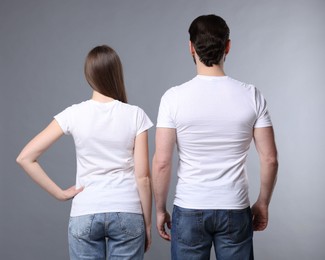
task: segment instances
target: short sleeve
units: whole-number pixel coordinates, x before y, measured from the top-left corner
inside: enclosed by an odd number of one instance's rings
[[[138,108],[137,111],[137,128],[136,135],[138,135],[143,132],[147,130],[153,126],[153,124],[150,119],[146,114],[141,108]]]
[[[173,105],[175,105],[175,102],[173,98],[173,93],[171,88],[170,90],[166,91],[166,93],[162,96],[159,108],[159,109],[156,128],[157,127],[174,128],[176,128],[175,120],[174,119],[172,115],[173,115],[172,109],[173,111]]]
[[[72,109],[73,108],[69,107],[67,108],[58,114],[54,116],[54,118],[58,123],[65,135],[70,135],[71,133],[71,122],[70,118],[71,118]]]
[[[259,128],[272,126],[272,123],[270,115],[267,107],[267,103],[265,99],[258,89],[256,89],[255,97],[257,116],[257,118],[255,122],[254,128]]]

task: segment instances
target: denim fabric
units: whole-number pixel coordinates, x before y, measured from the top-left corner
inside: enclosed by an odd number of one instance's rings
[[[171,242],[171,248],[172,260],[209,260],[212,244],[214,245],[216,258],[219,260],[254,260],[253,249],[253,239],[252,216],[251,211],[249,207],[242,210],[208,210],[186,209],[176,206],[174,208],[172,217]]]
[[[71,260],[91,259],[95,260],[106,260],[104,259],[114,260],[121,259],[126,260],[130,259],[134,260],[143,259],[144,255],[145,234],[144,220],[142,214],[126,213],[102,213],[98,214],[94,214],[74,217],[70,217],[69,226],[69,251]]]

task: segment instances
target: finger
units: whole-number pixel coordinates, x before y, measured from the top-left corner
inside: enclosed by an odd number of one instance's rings
[[[159,230],[159,235],[164,239],[168,241],[172,240],[171,239],[169,234],[164,230]]]
[[[66,200],[68,200],[72,199],[78,194],[83,191],[84,188],[83,187],[76,189],[75,186],[74,186],[70,187],[70,188],[66,190],[67,197]]]
[[[168,229],[171,229],[171,225],[172,226],[170,221],[166,223],[168,224],[167,225]]]
[[[168,235],[165,229],[165,226],[163,225],[159,226],[157,226],[158,231],[160,236],[165,239],[169,238],[168,237]]]
[[[80,192],[84,190],[84,187],[82,186],[78,188],[77,188],[74,186],[73,185],[74,190],[79,193]]]
[[[79,187],[81,188],[76,189],[74,185],[72,188],[71,186],[71,190],[73,197],[75,196],[84,190],[84,187]]]
[[[267,226],[267,222],[263,221],[259,221],[257,220],[253,222],[253,227],[254,231],[261,231],[265,230]]]
[[[151,244],[151,240],[147,239],[146,241],[145,252],[147,252],[150,248]]]

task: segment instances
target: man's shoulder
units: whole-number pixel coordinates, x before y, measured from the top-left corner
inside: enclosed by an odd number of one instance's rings
[[[176,97],[181,94],[183,90],[184,91],[188,84],[187,83],[187,82],[179,85],[177,85],[172,87],[166,90],[162,97],[164,99],[168,99],[168,100],[176,98]]]
[[[165,92],[168,93],[166,92],[170,93],[176,93],[180,91],[182,91],[192,85],[193,85],[193,84],[195,80],[195,78],[193,78],[189,80],[178,85],[176,85],[170,88]]]
[[[255,92],[256,90],[256,89],[255,85],[238,80],[231,77],[228,77],[229,83],[229,84],[237,89],[240,89],[245,92]]]

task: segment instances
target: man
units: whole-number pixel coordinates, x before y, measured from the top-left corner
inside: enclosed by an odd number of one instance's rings
[[[197,76],[188,82],[170,89],[162,97],[158,115],[156,137],[156,149],[153,161],[153,186],[156,204],[157,228],[161,237],[171,241],[172,259],[189,260],[209,259],[212,243],[218,260],[253,259],[253,230],[264,230],[268,222],[268,208],[276,180],[278,164],[276,148],[271,120],[263,96],[254,86],[237,81],[227,76],[224,71],[224,60],[230,49],[229,29],[223,18],[213,15],[205,15],[195,19],[190,26],[190,52],[197,67]],[[257,201],[251,208],[248,196],[248,184],[245,163],[250,144],[253,139],[260,159],[261,188]],[[177,173],[178,177],[172,220],[166,208],[172,165],[172,155],[176,143],[179,160]],[[171,231],[171,236],[166,229],[166,225]]]

